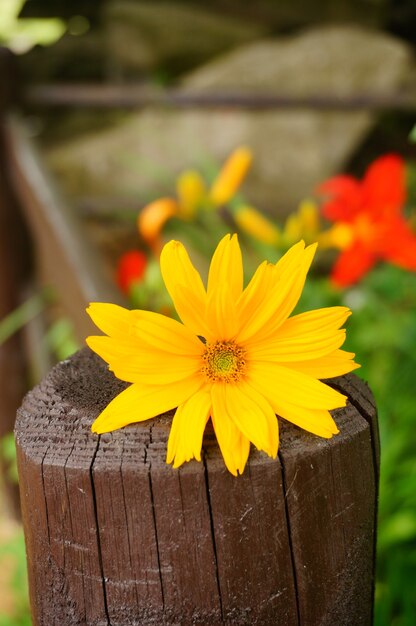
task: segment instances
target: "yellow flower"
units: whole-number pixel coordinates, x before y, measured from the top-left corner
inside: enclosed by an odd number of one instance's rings
[[[268,219],[260,212],[253,207],[245,205],[241,205],[236,210],[234,214],[234,218],[237,225],[241,230],[263,243],[273,245],[278,244],[280,236],[279,230],[275,224]]]
[[[203,435],[207,421],[211,419],[226,466],[232,474],[242,473],[247,461],[251,443],[274,459],[278,449],[278,424],[276,414],[317,435],[328,438],[339,431],[329,411],[346,404],[347,398],[319,380],[343,374],[359,366],[352,361],[354,355],[341,350],[346,331],[340,329],[351,312],[345,307],[329,307],[289,317],[298,301],[316,248],[300,242],[292,247],[275,266],[264,261],[257,269],[247,287],[243,290],[243,264],[237,237],[227,235],[220,242],[212,258],[206,288],[182,244],[173,240],[164,247],[160,259],[162,276],[182,323],[153,312],[137,310],[130,311],[113,304],[92,303],[88,311],[93,321],[108,336],[92,336],[87,339],[88,345],[107,362],[117,377],[132,384],[112,401],[94,422],[92,429],[95,433],[108,432],[134,422],[146,420],[176,407],[168,443],[167,461],[176,467],[193,458],[200,460]]]
[[[229,156],[211,187],[209,196],[214,206],[226,204],[233,197],[246,175],[252,161],[252,153],[247,147],[239,147]]]

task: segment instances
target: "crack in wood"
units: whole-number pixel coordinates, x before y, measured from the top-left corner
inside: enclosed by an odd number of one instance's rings
[[[152,465],[149,459],[148,466],[148,473],[149,489],[151,502],[151,506],[154,529],[156,549],[157,560],[159,573],[160,587],[161,591],[162,611],[165,612],[165,598],[162,575],[161,563],[158,536],[155,507],[153,488],[152,477]],[[151,424],[149,431],[149,444],[145,448],[145,459],[147,459],[149,447],[153,440],[152,433],[153,427]]]
[[[125,492],[124,481],[122,469],[123,462],[124,446],[124,441],[123,444],[122,455],[120,461],[120,466],[119,470],[120,472],[121,490],[124,509],[125,526],[126,530],[127,539],[129,555],[130,570],[134,569],[132,568],[132,548],[130,535],[127,514],[127,506]],[[136,584],[134,586],[137,606],[139,606],[139,597]]]
[[[105,580],[100,537],[97,507],[97,501],[94,481],[93,470],[94,463],[97,456],[100,445],[101,437],[99,434],[96,447],[92,457],[89,470],[90,482],[91,482],[92,498],[96,528],[96,536],[98,551],[98,560],[101,573],[102,582],[103,598],[104,610],[106,617],[108,626],[111,626],[110,618],[107,599],[106,584]]]
[[[299,592],[294,549],[292,535],[292,531],[287,498],[289,491],[287,487],[285,465],[279,450],[278,454],[278,458],[280,462],[281,468],[282,481],[284,498],[284,511],[286,522],[288,535],[289,549],[292,568],[294,589],[295,589],[296,617],[298,626],[301,623],[300,620]],[[296,475],[291,484],[290,488],[294,485]]]
[[[214,556],[214,562],[215,572],[218,594],[219,605],[220,611],[221,619],[224,620],[224,615],[220,585],[218,564],[217,549],[216,543],[214,522],[211,501],[209,482],[209,474],[208,470],[207,463],[204,451],[201,456],[204,467],[204,476],[206,493],[209,513],[209,518],[212,541],[213,550]]]

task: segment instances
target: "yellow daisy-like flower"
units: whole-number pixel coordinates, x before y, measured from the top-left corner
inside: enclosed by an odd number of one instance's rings
[[[212,258],[206,288],[182,244],[172,240],[163,249],[160,261],[163,278],[182,323],[153,312],[138,310],[131,311],[112,304],[92,303],[88,311],[93,321],[108,336],[92,336],[87,339],[88,345],[107,362],[117,377],[132,384],[112,401],[94,422],[92,429],[94,433],[105,433],[135,422],[143,421],[177,407],[168,441],[167,462],[176,467],[193,458],[200,460],[203,435],[207,421],[211,419],[226,466],[232,474],[242,473],[247,461],[251,443],[274,458],[278,449],[278,424],[276,414],[317,435],[328,438],[339,431],[329,411],[345,405],[348,398],[318,380],[344,374],[359,366],[353,362],[354,355],[340,349],[345,339],[345,330],[340,329],[351,312],[345,307],[329,307],[289,317],[298,301],[317,245],[306,247],[303,241],[295,245],[275,265],[265,262],[259,266],[248,285],[243,290],[243,264],[237,237],[227,235],[219,244]]]

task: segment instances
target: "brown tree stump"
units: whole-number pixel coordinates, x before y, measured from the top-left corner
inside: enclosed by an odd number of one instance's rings
[[[244,475],[236,478],[227,472],[211,431],[204,438],[204,463],[191,462],[176,470],[165,464],[166,446],[172,415],[168,414],[99,437],[90,433],[91,422],[125,384],[115,379],[101,360],[86,349],[55,367],[41,385],[28,394],[19,412],[16,430],[23,516],[26,538],[32,612],[34,626],[110,625],[114,626],[173,625],[306,625],[351,626],[372,624],[372,613],[378,462],[378,438],[375,411],[371,393],[365,384],[352,374],[331,382],[351,398],[347,407],[334,412],[341,433],[329,441],[315,437],[280,419],[281,439],[279,459],[273,460],[253,449]]]

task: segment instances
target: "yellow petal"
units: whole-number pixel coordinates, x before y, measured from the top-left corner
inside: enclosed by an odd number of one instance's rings
[[[231,416],[237,426],[246,437],[260,450],[264,451],[274,459],[277,455],[279,439],[278,434],[278,424],[275,413],[266,398],[260,394],[248,383],[241,382],[237,385],[227,385],[226,390],[226,397]]]
[[[290,274],[299,264],[305,252],[305,245],[304,241],[300,241],[293,245],[279,260],[276,264],[277,272],[278,277],[286,276]]]
[[[298,254],[299,248],[294,255],[297,244],[288,251],[276,265],[276,271],[284,291],[284,297],[278,296],[276,299],[279,303],[274,314],[270,319],[256,335],[256,342],[269,337],[273,337],[280,328],[282,324],[290,315],[297,304],[301,295],[309,269],[316,251],[317,244],[313,244],[302,250],[300,255]],[[286,287],[289,283],[291,288]]]
[[[195,317],[196,315],[198,320],[204,318],[207,298],[205,288],[199,274],[192,264],[184,247],[179,241],[171,241],[163,247],[160,259],[161,273],[167,289],[171,297],[179,316],[185,325],[187,326],[197,335],[202,334]],[[189,300],[183,298],[184,292],[191,297]]]
[[[207,321],[207,305],[202,309],[198,302],[196,301],[194,292],[191,291],[185,287],[179,285],[176,289],[175,296],[175,306],[176,310],[180,310],[182,314],[181,318],[187,328],[191,330],[196,336],[203,337],[208,341],[215,341],[215,333],[213,333],[213,329],[208,326]]]
[[[144,349],[151,348],[165,352],[170,352],[175,355],[194,356],[200,355],[203,348],[203,344],[193,332],[176,320],[154,312],[141,310],[136,312],[136,317],[132,331],[135,337],[139,340]]]
[[[280,236],[279,230],[272,221],[268,219],[260,212],[253,207],[245,205],[241,205],[234,213],[234,218],[239,228],[246,233],[258,240],[266,244],[275,245],[278,243]]]
[[[297,244],[290,249],[279,261],[276,265],[277,275],[283,284],[294,270],[294,265],[299,271],[293,286],[290,295],[284,302],[285,306],[280,307],[278,314],[274,320],[274,329],[280,326],[283,321],[290,315],[297,304],[301,295],[305,283],[306,277],[312,262],[318,245],[315,243],[301,250],[301,247],[297,248]],[[302,241],[300,244],[304,245]]]
[[[278,400],[286,400],[296,405],[312,409],[322,409],[329,410],[345,406],[348,398],[341,394],[319,380],[291,368],[268,362],[249,363],[248,376],[251,383],[270,403],[275,411]]]
[[[343,375],[352,371],[361,366],[353,361],[355,354],[336,349],[335,351],[323,357],[306,361],[285,363],[285,365],[295,370],[316,378],[321,379],[331,378]]]
[[[234,195],[238,189],[246,175],[252,161],[252,155],[250,150],[245,147],[240,147],[230,155],[213,184],[210,191],[210,197],[215,206],[221,205],[227,203]]]
[[[178,407],[173,420],[168,442],[167,457],[167,463],[173,463],[173,467],[176,468],[193,458],[201,461],[201,450],[204,430],[211,412],[211,397],[209,389],[203,388]]]
[[[244,470],[249,456],[250,450],[250,441],[241,433],[239,433],[239,436],[230,452],[226,452],[227,458],[231,459],[232,458],[236,468],[240,475],[242,474]]]
[[[109,364],[116,360],[123,359],[130,359],[134,357],[137,352],[137,348],[125,339],[113,339],[112,337],[102,336],[88,336],[86,340],[87,345],[103,359]]]
[[[145,241],[151,244],[159,238],[162,229],[166,222],[178,212],[178,205],[176,201],[171,198],[160,198],[144,207],[137,217],[137,225],[139,233]]]
[[[252,280],[243,294],[239,302],[241,329],[238,334],[238,341],[243,343],[250,342],[255,344],[274,333],[290,314],[298,302],[313,255],[314,251],[311,246],[305,250],[305,245],[302,241],[289,250],[275,266],[268,264],[259,267]]]
[[[274,327],[276,318],[280,319],[282,306],[286,311],[286,303],[290,298],[299,273],[299,269],[294,270],[292,274],[283,282],[276,278],[276,268],[272,266],[271,271],[273,276],[273,280],[269,290],[262,301],[259,300],[254,296],[251,303],[247,302],[247,307],[244,312],[247,317],[241,321],[241,328],[238,334],[237,341],[246,345],[257,345],[260,340],[264,337],[269,337],[270,333],[270,328]],[[267,272],[265,272],[265,279],[267,280]],[[261,290],[262,286],[259,282],[259,287]],[[250,310],[251,316],[247,315]]]
[[[216,341],[226,341],[235,338],[239,328],[237,309],[234,301],[226,285],[222,284],[212,293],[208,299],[206,318],[206,325],[211,330],[210,334],[214,336]]]
[[[246,383],[242,382],[236,384],[214,384],[211,392],[214,410],[219,421],[225,415],[233,421],[238,430],[260,450],[264,450],[269,455],[275,457],[277,453],[278,439],[277,421],[273,410],[263,396]]]
[[[94,422],[92,426],[92,431],[98,434],[112,431],[132,423],[146,420],[156,416],[176,407],[183,403],[199,389],[202,383],[200,379],[195,377],[191,377],[170,384],[160,385],[144,385],[137,383],[133,384],[113,399]]]
[[[250,441],[241,432],[223,409],[220,396],[216,398],[216,404],[212,396],[212,421],[217,440],[227,469],[235,476],[243,473],[249,455],[250,447]]]
[[[90,304],[86,311],[96,326],[102,331],[108,335],[123,339],[129,334],[131,326],[134,321],[134,317],[131,311],[118,305],[106,303],[99,303],[95,302]]]
[[[219,286],[226,285],[232,299],[236,302],[241,295],[243,288],[243,265],[241,251],[238,241],[237,235],[226,235],[220,242],[217,247],[212,258],[209,270],[207,290],[208,297],[217,290]]]
[[[275,266],[268,264],[262,264],[258,269],[238,302],[238,307],[241,323],[241,329],[238,335],[238,341],[245,343],[251,341],[255,343],[275,332],[282,323],[290,314],[297,303],[302,291],[307,272],[311,263],[316,246],[311,246],[305,249],[304,242],[299,242],[290,249]]]
[[[345,342],[345,330],[338,330],[351,313],[347,307],[328,307],[328,308],[315,310],[295,316],[283,322],[275,336],[252,344],[251,351],[251,357],[255,360],[270,360],[274,362],[286,362],[313,359],[327,355],[340,347]]]
[[[321,410],[315,410],[303,407],[295,406],[285,401],[280,403],[276,407],[279,416],[289,421],[307,431],[324,438],[331,438],[334,434],[338,434],[339,430],[329,411]]]
[[[345,322],[351,314],[350,308],[342,306],[329,307],[317,309],[296,315],[285,321],[279,329],[279,338],[291,338],[296,337],[302,334],[322,332],[328,332],[339,329]]]
[[[88,338],[87,342],[93,350],[92,343],[98,347],[106,348],[111,352],[114,346],[115,356],[123,354],[130,357],[138,350],[145,352],[152,348],[172,353],[175,355],[196,356],[201,354],[202,345],[195,334],[177,321],[163,315],[149,311],[139,310],[130,311],[117,305],[93,303],[87,311],[100,329],[107,333],[113,338],[115,342],[96,342],[96,338]],[[96,349],[105,361],[109,359]]]
[[[274,266],[265,260],[257,269],[254,274],[249,283],[241,295],[237,303],[240,319],[243,326],[249,322],[251,318],[257,314],[262,307],[264,302],[270,300],[270,292],[276,282],[276,271]]]
[[[268,343],[263,341],[260,349],[251,348],[251,355],[254,360],[267,361],[284,364],[297,361],[300,362],[307,360],[320,358],[337,349],[344,343],[346,335],[346,330],[337,330],[328,335],[324,335],[316,336],[312,334],[302,336],[292,339],[272,340]]]
[[[121,380],[132,383],[137,382],[145,384],[164,384],[173,382],[193,375],[197,375],[201,368],[201,358],[174,354],[153,349],[149,350],[144,349],[129,351],[128,346],[122,346],[109,337],[102,336],[88,337],[87,344],[94,351],[109,364],[109,369]]]

